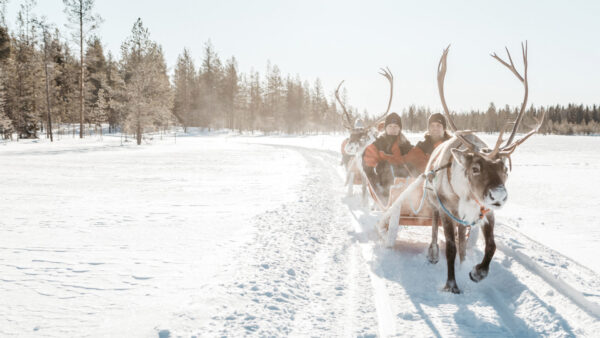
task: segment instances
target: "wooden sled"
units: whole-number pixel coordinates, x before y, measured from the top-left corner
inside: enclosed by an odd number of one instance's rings
[[[418,209],[423,196],[423,191],[422,186],[417,189],[414,189],[411,195],[403,201],[401,208],[401,212],[397,226],[433,226],[433,211],[427,201],[423,201],[423,205],[419,211]],[[414,178],[402,178],[396,177],[393,184],[390,188],[388,203],[384,205],[374,189],[366,177],[368,190],[371,196],[380,209],[384,212],[391,208],[394,203],[398,198],[416,179]],[[466,239],[469,239],[471,232],[471,227],[466,228]],[[443,228],[441,218],[438,221],[439,229]],[[418,211],[417,215],[412,211]],[[458,242],[458,230],[456,234]],[[389,224],[385,226],[388,228]]]
[[[433,220],[431,216],[433,211],[425,200],[424,204],[418,214],[414,214],[413,211],[417,211],[421,202],[423,194],[422,188],[414,190],[411,196],[402,203],[399,225],[410,226],[432,226],[432,222]],[[390,208],[405,189],[417,179],[413,178],[404,178],[396,177],[394,180],[394,184],[390,187],[389,196],[387,203],[383,202],[369,182],[367,185],[369,193],[381,211],[385,211]],[[441,221],[437,224],[441,225]]]

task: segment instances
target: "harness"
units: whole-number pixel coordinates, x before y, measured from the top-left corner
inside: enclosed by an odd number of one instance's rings
[[[423,197],[419,211],[422,206],[427,185],[430,181],[431,183],[430,189],[434,192],[439,205],[446,215],[456,222],[467,227],[471,227],[476,225],[479,221],[483,219],[488,212],[490,212],[490,209],[485,208],[481,202],[476,198],[471,190],[471,197],[476,203],[480,208],[480,212],[478,220],[468,223],[452,214],[445,206],[441,200],[437,191],[435,188],[436,173],[444,169],[447,169],[447,173],[448,181],[450,188],[454,191],[450,180],[451,176],[451,170],[452,160],[446,164],[438,168],[422,174],[425,179],[424,187],[423,192]]]

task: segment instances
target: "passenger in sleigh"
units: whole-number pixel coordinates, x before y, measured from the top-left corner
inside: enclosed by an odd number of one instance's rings
[[[400,116],[395,113],[390,113],[385,120],[385,132],[366,148],[363,154],[363,169],[372,186],[378,195],[387,199],[389,192],[389,187],[394,183],[394,177],[407,177],[411,175],[405,163],[405,156],[412,148],[411,144],[401,131],[402,124]]]
[[[428,129],[424,136],[424,140],[417,143],[415,147],[411,149],[405,157],[405,161],[411,169],[414,169],[418,174],[423,173],[434,149],[445,141],[451,138],[451,137],[446,130],[446,118],[440,113],[435,113],[430,116],[428,120]]]

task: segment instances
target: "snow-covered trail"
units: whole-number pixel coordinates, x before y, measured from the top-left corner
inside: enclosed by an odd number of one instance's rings
[[[368,270],[356,243],[351,218],[340,199],[343,190],[337,171],[330,164],[328,155],[301,148],[284,146],[301,154],[309,167],[293,200],[254,218],[256,234],[254,239],[241,249],[239,265],[243,267],[230,282],[220,286],[214,295],[215,302],[211,311],[214,315],[198,330],[207,336],[239,336],[250,334],[261,336],[369,336],[377,334],[377,322]],[[228,304],[223,304],[216,299],[229,299]]]
[[[373,298],[376,307],[378,333],[382,335],[443,336],[453,335],[468,336],[593,336],[600,328],[600,309],[598,305],[600,285],[597,274],[566,257],[534,241],[508,225],[498,224],[496,232],[499,250],[494,258],[488,278],[476,285],[468,277],[468,272],[483,256],[483,243],[470,252],[466,260],[457,267],[458,281],[464,293],[458,296],[441,291],[446,275],[445,259],[436,265],[428,264],[425,255],[430,236],[430,228],[402,228],[393,250],[385,249],[379,246],[373,230],[376,219],[376,213],[366,211],[358,205],[357,198],[344,199],[353,217],[354,238],[370,276]],[[336,166],[338,159],[335,153],[311,150],[312,157],[321,152],[323,171]]]
[[[431,236],[429,227],[401,227],[393,249],[380,247],[374,226],[379,214],[361,206],[358,196],[347,198],[337,152],[309,145],[301,147],[303,139],[254,138],[209,136],[178,139],[177,145],[157,144],[147,147],[85,146],[77,144],[36,145],[33,152],[10,148],[1,153],[13,167],[2,166],[0,175],[7,178],[1,202],[5,213],[0,225],[0,334],[23,336],[209,336],[476,336],[553,337],[594,336],[600,331],[600,280],[596,272],[521,233],[523,219],[502,216],[495,232],[498,247],[487,278],[476,285],[468,277],[469,270],[482,258],[482,240],[457,267],[457,281],[463,293],[458,296],[441,291],[447,274],[442,241],[439,264],[428,264],[425,254]]]
[[[528,238],[509,226],[499,224],[497,231],[498,250],[487,279],[476,285],[468,277],[468,272],[483,256],[481,245],[469,253],[466,261],[457,268],[457,279],[463,292],[460,296],[441,291],[446,275],[445,259],[435,266],[427,262],[425,254],[430,234],[430,228],[402,228],[393,250],[380,247],[374,229],[378,214],[361,208],[358,198],[344,198],[337,154],[327,151],[286,146],[303,154],[311,169],[298,200],[260,217],[258,237],[249,250],[250,266],[257,270],[250,280],[245,269],[235,284],[226,288],[239,297],[234,306],[222,309],[205,329],[214,328],[214,333],[234,336],[251,332],[260,335],[311,335],[320,334],[341,336],[371,334],[382,336],[504,336],[525,337],[552,336],[556,337],[593,336],[600,327],[598,308],[598,278],[594,272]],[[338,282],[343,275],[346,282]],[[268,285],[266,292],[260,285]],[[362,323],[358,328],[352,323]],[[563,266],[557,268],[552,262]]]

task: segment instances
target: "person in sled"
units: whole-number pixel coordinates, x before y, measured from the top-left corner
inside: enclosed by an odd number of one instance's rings
[[[410,171],[405,164],[405,156],[412,148],[411,144],[401,131],[402,124],[400,116],[395,113],[391,113],[386,117],[384,126],[385,126],[384,132],[371,144],[365,150],[363,154],[363,169],[372,186],[378,195],[387,198],[389,194],[389,188],[393,183],[395,177],[406,177],[410,175]]]
[[[412,169],[419,174],[423,173],[434,149],[445,141],[451,138],[451,137],[446,130],[446,118],[440,113],[434,113],[428,119],[428,129],[424,136],[424,140],[417,143],[415,147],[411,149],[409,153],[404,157],[408,167]]]

